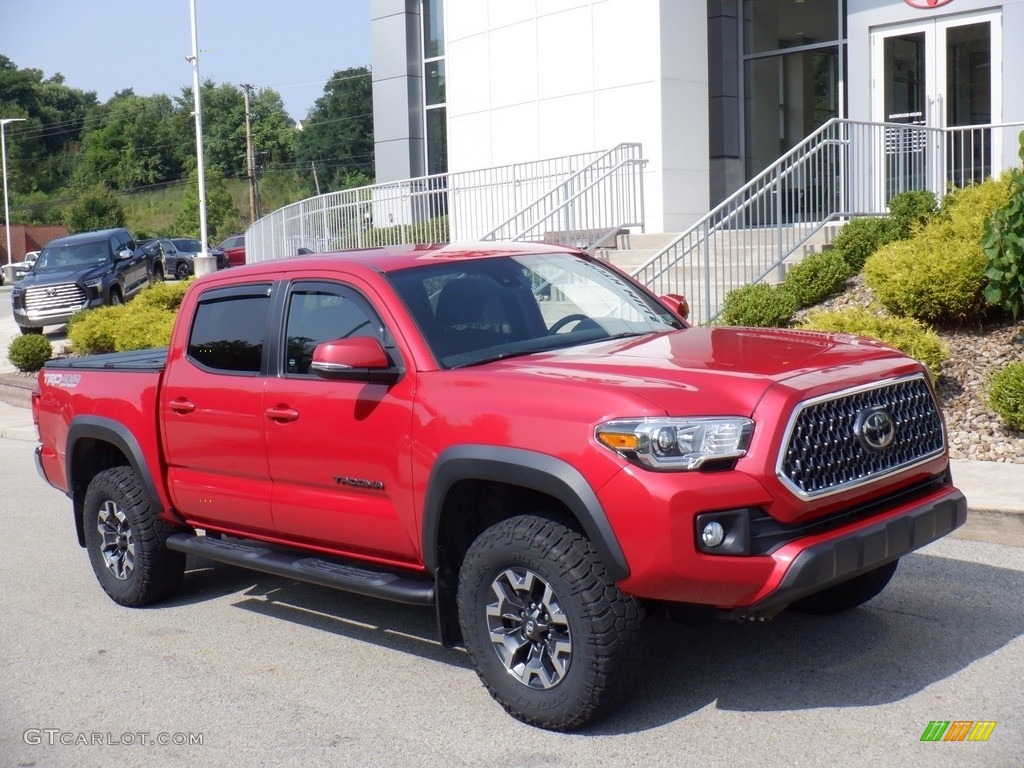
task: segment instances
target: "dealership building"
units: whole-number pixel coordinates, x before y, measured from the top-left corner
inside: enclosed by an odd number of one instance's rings
[[[609,149],[625,141],[642,143],[647,227],[653,231],[681,231],[831,118],[946,127],[1024,122],[1024,91],[1012,73],[1024,71],[1024,0],[541,0],[370,0],[377,182],[494,167]]]

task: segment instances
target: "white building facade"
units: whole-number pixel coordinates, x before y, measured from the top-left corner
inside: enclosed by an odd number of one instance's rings
[[[515,0],[371,0],[376,167],[379,182],[449,171],[464,171],[607,149],[623,142],[641,142],[647,163],[644,185],[648,231],[680,231],[832,117],[951,126],[1024,121],[1024,93],[1014,73],[1024,72],[1024,0]]]

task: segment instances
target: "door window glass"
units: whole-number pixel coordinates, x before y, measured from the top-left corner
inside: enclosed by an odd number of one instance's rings
[[[262,291],[215,297],[199,301],[188,344],[188,357],[204,367],[224,372],[256,374],[260,372],[270,304],[269,288]]]
[[[287,317],[284,369],[287,374],[309,375],[314,351],[318,344],[332,340],[359,337],[373,337],[383,342],[383,330],[381,322],[363,298],[356,292],[346,288],[321,284],[307,284],[297,286],[290,295]]]

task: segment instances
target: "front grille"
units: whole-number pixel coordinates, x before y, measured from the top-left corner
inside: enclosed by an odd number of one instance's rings
[[[30,312],[46,313],[53,310],[76,309],[84,306],[86,299],[84,291],[77,285],[73,283],[65,283],[42,286],[34,286],[26,289],[24,295],[24,308]]]
[[[778,477],[797,495],[806,498],[828,495],[913,466],[942,453],[945,444],[942,417],[923,376],[919,376],[850,390],[803,403],[797,410],[788,427],[777,469]],[[890,417],[893,432],[890,444],[880,448],[864,437],[864,415],[882,411]]]

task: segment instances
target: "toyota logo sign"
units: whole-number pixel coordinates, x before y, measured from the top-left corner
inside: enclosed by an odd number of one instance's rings
[[[854,427],[854,432],[862,446],[867,450],[877,452],[884,450],[893,442],[896,432],[896,425],[890,414],[882,408],[877,408],[863,411],[858,415]]]
[[[936,8],[952,2],[952,0],[905,0],[905,3],[909,6],[920,9],[927,9]]]

